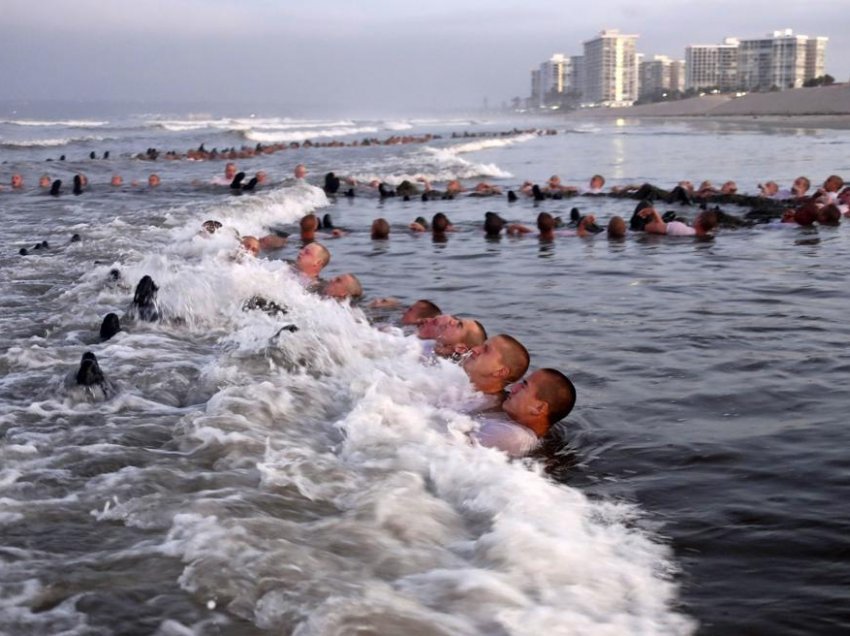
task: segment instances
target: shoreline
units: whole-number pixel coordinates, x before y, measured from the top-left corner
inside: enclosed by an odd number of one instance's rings
[[[598,108],[573,111],[565,114],[566,118],[580,120],[640,119],[743,124],[768,124],[776,126],[796,127],[800,126],[845,129],[850,127],[850,83],[825,87],[798,89],[772,93],[754,93],[735,98],[725,95],[709,95],[668,102],[663,102],[620,108]]]

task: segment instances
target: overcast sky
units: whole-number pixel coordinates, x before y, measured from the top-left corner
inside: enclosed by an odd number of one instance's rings
[[[315,108],[352,116],[408,114],[453,108],[478,108],[486,97],[491,105],[530,93],[529,70],[554,53],[581,54],[582,43],[606,27],[639,34],[638,51],[650,55],[658,53],[683,58],[687,43],[718,43],[726,36],[752,37],[788,27],[801,34],[829,36],[825,69],[841,82],[850,79],[850,2],[846,0],[649,0],[572,2],[568,0],[427,0],[419,3],[400,0],[309,0],[299,3],[281,0],[1,0],[0,19],[0,99],[136,100],[205,103],[237,102],[290,105],[301,113]]]

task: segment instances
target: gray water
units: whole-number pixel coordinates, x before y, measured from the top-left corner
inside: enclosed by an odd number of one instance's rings
[[[308,164],[313,184],[327,171],[396,182],[408,177],[486,179],[507,188],[554,174],[579,185],[598,171],[612,184],[735,179],[744,191],[771,177],[784,184],[803,173],[815,180],[848,172],[847,131],[635,122],[600,124],[543,121],[559,135],[452,140],[451,132],[522,129],[541,122],[412,121],[398,122],[198,121],[147,117],[34,126],[0,123],[4,184],[15,169],[25,175],[25,192],[0,191],[2,266],[0,429],[0,629],[11,634],[202,634],[301,633],[532,634],[837,633],[848,628],[848,515],[842,501],[850,475],[845,453],[847,228],[722,230],[712,242],[633,236],[622,242],[564,237],[548,245],[530,237],[485,241],[479,228],[486,210],[532,225],[538,211],[629,215],[635,201],[583,198],[540,204],[469,198],[429,203],[362,196],[330,202],[319,190],[287,180],[296,162]],[[369,297],[430,298],[446,310],[475,316],[492,333],[511,333],[528,347],[533,366],[563,369],[578,387],[578,405],[533,459],[519,463],[461,443],[479,400],[455,365],[422,363],[420,343],[390,325],[399,312],[367,313],[305,293],[281,259],[293,257],[297,244],[267,258],[234,260],[231,237],[198,238],[200,222],[213,217],[244,234],[262,234],[315,209],[352,233],[326,242],[333,255],[327,277],[350,270],[359,276]],[[223,162],[141,162],[128,156],[151,147],[180,149],[313,137],[322,130],[330,140],[428,131],[444,137],[427,145],[298,149],[238,162],[241,170],[268,170],[272,186],[241,198],[200,183],[223,171]],[[96,331],[105,313],[127,311],[135,283],[145,273],[158,281],[162,323],[125,322],[124,332],[102,345]],[[94,350],[117,392],[101,402],[63,384],[85,350]],[[409,220],[444,211],[460,229],[443,244],[404,231]],[[90,192],[51,198],[33,187],[42,171],[69,184],[77,170],[90,176]],[[290,309],[284,317],[241,311],[243,302],[258,293]],[[164,179],[160,188],[106,186],[111,173],[142,182],[154,170]],[[370,241],[368,224],[379,215],[394,224],[389,242]],[[17,250],[40,239],[51,246],[21,258]],[[87,160],[89,150],[108,150],[111,160]]]

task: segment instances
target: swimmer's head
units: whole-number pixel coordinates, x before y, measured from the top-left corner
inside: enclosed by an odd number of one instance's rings
[[[794,219],[798,225],[806,227],[813,225],[817,219],[819,208],[815,203],[809,203],[795,210]]]
[[[16,173],[11,176],[11,187],[15,189],[19,189],[23,187],[23,179],[21,174]]]
[[[114,187],[118,187],[122,185],[123,183],[123,179],[121,175],[115,174],[111,177],[110,185]]]
[[[451,224],[447,216],[444,213],[440,212],[433,216],[431,225],[433,232],[439,234],[443,233],[447,231]]]
[[[809,190],[811,186],[811,182],[807,177],[803,176],[799,176],[794,180],[792,188],[793,192],[798,196],[802,196],[804,194]]]
[[[552,215],[546,212],[540,212],[537,218],[537,225],[538,229],[541,234],[550,234],[554,231],[556,223]]]
[[[159,186],[161,182],[160,177],[156,173],[152,173],[148,178],[148,183],[149,187],[153,188]]]
[[[597,174],[592,176],[590,180],[590,188],[593,190],[599,190],[603,188],[605,184],[605,178],[601,175]]]
[[[505,224],[504,219],[494,212],[487,212],[485,216],[484,229],[486,236],[491,237],[495,237],[499,236]]]
[[[42,189],[46,189],[51,187],[51,181],[50,176],[46,174],[42,174],[39,178],[38,186]]]
[[[294,171],[294,175],[296,179],[303,179],[307,176],[308,172],[304,164],[296,164]]]
[[[817,215],[817,221],[819,225],[832,226],[836,226],[840,225],[841,213],[838,207],[834,204],[830,204],[819,209]]]
[[[206,220],[202,225],[203,229],[210,234],[214,234],[216,231],[222,227],[221,223],[215,220]]]
[[[513,420],[530,428],[540,437],[544,436],[552,425],[567,416],[574,407],[576,400],[575,387],[567,377],[555,369],[539,369],[522,381],[515,384],[511,387],[508,397],[503,404],[503,409]]]
[[[319,227],[319,221],[315,214],[310,213],[301,218],[300,224],[301,236],[304,239],[312,239]]]
[[[711,232],[718,226],[718,214],[712,210],[708,210],[699,213],[694,221],[694,227],[698,234],[703,235]]]
[[[828,192],[837,192],[843,187],[844,183],[843,179],[837,175],[831,175],[824,181],[823,189]]]
[[[371,238],[375,240],[381,240],[389,238],[390,226],[386,219],[382,218],[378,218],[373,221],[371,228]]]
[[[232,162],[228,162],[225,166],[225,170],[224,173],[226,178],[231,181],[233,180],[237,173],[237,168],[236,164]]]
[[[297,269],[310,278],[315,278],[330,261],[330,253],[321,243],[313,242],[303,247],[299,252],[297,256],[295,265]]]
[[[431,301],[424,299],[420,299],[411,305],[402,315],[401,320],[401,325],[418,325],[427,319],[435,317],[441,314],[439,307]]]
[[[254,256],[258,256],[260,252],[260,244],[259,240],[255,237],[251,236],[246,236],[242,238],[241,244],[243,249]]]
[[[362,296],[363,292],[362,286],[355,275],[349,273],[337,276],[332,279],[328,283],[324,290],[324,295],[328,297],[340,300],[351,298],[356,298]]]
[[[460,193],[464,190],[459,180],[453,179],[448,182],[446,188],[446,193],[451,195]]]
[[[615,215],[609,221],[607,228],[607,234],[609,239],[620,239],[625,237],[626,233],[626,224],[623,218]]]
[[[486,393],[499,393],[509,384],[518,380],[522,377],[528,368],[530,359],[528,352],[523,345],[513,338],[505,334],[501,334],[490,338],[481,344],[471,348],[468,356],[463,362],[463,367],[473,385],[479,390]]]

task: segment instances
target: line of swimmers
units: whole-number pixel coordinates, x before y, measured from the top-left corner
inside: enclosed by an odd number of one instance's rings
[[[267,155],[286,150],[296,150],[304,148],[327,148],[380,146],[420,144],[442,139],[440,134],[427,133],[420,135],[392,135],[383,139],[371,137],[346,142],[338,140],[320,141],[305,140],[301,142],[294,141],[286,143],[257,144],[253,146],[244,145],[239,148],[233,147],[220,150],[216,148],[208,151],[203,143],[197,149],[189,149],[184,154],[173,150],[161,154],[156,148],[149,148],[143,153],[135,154],[134,158],[145,160],[156,160],[161,157],[170,160],[231,160],[251,158],[262,155]],[[522,129],[515,128],[509,131],[468,133],[452,133],[451,139],[480,138],[502,138],[516,136],[523,134],[556,135],[557,131],[553,129],[544,130],[535,128]]]
[[[536,230],[525,224],[508,222],[496,212],[486,212],[481,230],[486,239],[497,239],[505,235],[517,237],[527,236],[549,241],[564,237],[591,237],[604,231],[609,239],[623,240],[629,232],[643,232],[649,234],[683,237],[710,238],[717,227],[730,228],[754,227],[760,223],[723,212],[719,207],[701,210],[691,221],[674,211],[661,212],[648,201],[640,201],[628,222],[618,215],[611,216],[605,228],[599,225],[595,214],[582,214],[578,208],[572,208],[566,221],[547,212],[539,212],[536,221]],[[842,216],[841,206],[834,204],[820,205],[812,200],[798,207],[787,209],[781,218],[774,220],[770,225],[810,227],[816,223],[823,226],[838,226]],[[335,239],[348,235],[352,230],[335,227],[329,213],[321,221],[315,214],[307,214],[299,222],[299,238],[303,244],[320,239]],[[422,215],[404,227],[403,231],[417,235],[430,233],[435,242],[446,242],[450,235],[459,231],[444,212],[433,214],[430,224]],[[272,234],[258,238],[250,236],[241,239],[243,247],[256,254],[262,251],[276,251],[287,245],[291,234],[276,228]],[[369,231],[370,238],[377,241],[389,240],[393,228],[386,218],[380,217],[372,221]]]
[[[774,181],[758,187],[763,191],[759,196],[737,195],[734,182],[727,182],[717,191],[705,182],[695,192],[689,182],[680,182],[668,192],[650,184],[614,188],[609,196],[639,198],[643,207],[656,201],[686,203],[699,202],[704,208],[709,203],[725,202],[751,206],[751,210],[743,219],[726,214],[715,208],[720,223],[727,226],[738,227],[780,218],[784,223],[836,225],[842,216],[850,216],[850,187],[845,188],[843,179],[837,175],[829,175],[821,187],[809,194],[811,180],[802,176],[797,178],[789,191],[781,190]],[[633,217],[629,225],[631,230],[676,235],[707,234],[710,230],[700,231],[699,215],[691,228],[684,228],[677,219],[665,218],[650,211]],[[245,183],[246,173],[239,172],[235,163],[227,162],[223,175],[212,178],[208,183],[214,186],[227,186],[229,191],[236,193],[251,192],[268,182],[268,175],[262,170]],[[605,180],[601,175],[594,175],[590,180],[588,189],[580,192],[574,187],[561,185],[557,175],[549,179],[545,192],[558,193],[601,195]],[[374,191],[381,199],[399,195],[408,200],[420,190],[415,184],[405,180],[393,190],[376,180],[368,184],[368,190]],[[466,191],[458,179],[450,180],[444,190],[434,190],[428,180],[420,178],[423,185],[422,200],[454,198]],[[55,197],[61,195],[62,181],[57,179],[51,182],[48,175],[41,175],[38,186]],[[332,172],[325,175],[323,189],[331,198],[337,194],[343,181]],[[469,196],[489,196],[502,194],[500,187],[481,182],[474,187]],[[88,179],[81,173],[73,178],[73,194],[82,194],[88,186]],[[521,190],[539,201],[545,200],[540,187],[526,182]],[[304,182],[308,174],[306,166],[297,163],[293,172],[296,182]],[[621,224],[619,217],[614,217],[609,224],[609,233],[619,237]],[[18,172],[11,177],[12,190],[23,189],[23,178]],[[148,176],[147,188],[157,188],[162,183],[158,174]],[[517,224],[510,224],[507,233],[522,234],[532,231]],[[554,238],[552,231],[546,227],[545,217],[537,223],[542,235]],[[357,182],[349,177],[345,181],[350,187],[345,194],[353,197]],[[595,218],[576,228],[579,235],[584,235],[586,227],[592,227]],[[124,184],[120,175],[113,175],[110,186],[119,187]],[[424,231],[428,225],[416,221],[409,229]],[[512,191],[508,191],[509,201],[518,199]],[[712,215],[701,215],[703,220],[710,219]],[[435,222],[435,232],[441,226]],[[135,180],[131,186],[140,187]],[[373,234],[381,232],[373,227]]]
[[[487,417],[469,437],[475,443],[503,451],[512,457],[520,457],[533,451],[552,426],[570,413],[576,404],[576,388],[561,371],[550,368],[537,369],[525,377],[530,365],[530,353],[518,340],[504,333],[489,337],[483,325],[475,320],[442,313],[432,301],[422,299],[409,306],[400,317],[401,327],[414,328],[418,338],[433,342],[432,354],[459,362],[473,387],[490,398]],[[362,288],[354,274],[343,274],[324,283],[318,276],[331,260],[330,253],[324,245],[314,241],[302,247],[291,267],[307,289],[341,301],[362,295]],[[106,399],[114,395],[115,387],[102,372],[94,352],[86,351],[77,370],[68,375],[66,384],[85,388],[93,398]],[[152,322],[163,319],[157,303],[158,285],[146,274],[137,284],[131,305],[124,319]],[[260,297],[253,297],[242,304],[245,311],[259,310],[274,315],[287,314],[286,308]],[[122,330],[122,321],[115,312],[105,315],[100,328],[100,339],[105,342]],[[376,299],[369,308],[398,307],[399,303],[393,299]],[[223,229],[216,220],[203,223],[203,232],[209,235]],[[243,249],[234,258],[250,257],[257,254],[242,242]],[[298,332],[297,325],[286,325],[278,332]],[[111,270],[111,281],[121,280],[120,270]],[[504,416],[492,415],[497,408]]]
[[[531,452],[554,424],[568,415],[576,403],[576,390],[571,381],[560,371],[549,368],[537,370],[519,383],[529,368],[530,356],[524,346],[511,336],[503,333],[489,338],[483,325],[478,321],[442,313],[434,303],[424,299],[416,302],[403,313],[400,320],[401,326],[414,326],[420,339],[433,341],[433,352],[436,356],[451,358],[460,362],[474,387],[491,398],[491,405],[500,407],[510,420],[488,418],[472,436],[477,443],[502,450],[512,456],[521,456]],[[353,301],[363,296],[363,289],[358,278],[352,273],[341,274],[325,282],[319,276],[331,259],[330,250],[315,240],[318,236],[318,217],[309,213],[300,221],[301,239],[309,242],[300,249],[292,265],[306,287],[326,297],[342,301]],[[262,239],[243,237],[240,244],[247,254],[257,257],[260,252]],[[398,307],[397,299],[378,298],[366,305],[366,309],[381,310]],[[206,221],[202,232],[213,234],[222,229],[218,221]],[[267,301],[257,302],[252,298],[252,307],[267,310]],[[276,313],[280,309],[273,305],[270,309]],[[284,244],[278,241],[274,245],[279,247]]]

